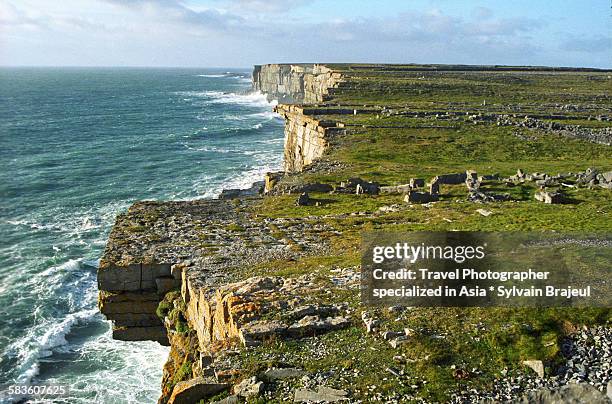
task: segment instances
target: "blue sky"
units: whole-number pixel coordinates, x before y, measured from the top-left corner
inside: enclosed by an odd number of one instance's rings
[[[515,0],[509,1],[405,0],[62,0],[0,0],[0,65],[105,66],[150,66],[247,67],[253,64],[279,62],[367,62],[390,63],[444,63],[612,67],[612,5],[610,0]]]

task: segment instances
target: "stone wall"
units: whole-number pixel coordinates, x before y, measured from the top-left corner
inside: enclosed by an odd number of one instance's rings
[[[255,66],[253,73],[253,88],[267,95],[269,100],[277,99],[279,103],[289,104],[294,103],[314,103],[327,101],[329,89],[337,87],[342,80],[341,74],[323,65],[313,64],[268,64]]]

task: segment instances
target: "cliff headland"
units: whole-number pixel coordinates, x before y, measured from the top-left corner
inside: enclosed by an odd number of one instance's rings
[[[363,231],[465,230],[470,231],[610,231],[612,179],[612,70],[533,67],[432,65],[303,64],[255,66],[253,73],[253,88],[280,102],[276,110],[285,120],[284,171],[269,174],[249,190],[225,190],[219,199],[176,202],[138,202],[116,220],[98,270],[100,311],[113,321],[113,337],[122,340],[154,340],[171,347],[161,388],[160,403],[231,402],[396,401],[473,401],[486,397],[501,401],[538,388],[536,395],[560,394],[558,388],[572,381],[586,383],[565,388],[564,394],[590,395],[598,401],[612,375],[610,309],[533,308],[367,308],[360,305],[360,236]]]

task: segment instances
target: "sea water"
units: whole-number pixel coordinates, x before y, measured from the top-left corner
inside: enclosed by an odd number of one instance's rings
[[[169,349],[153,342],[126,342],[111,340],[110,325],[97,309],[96,268],[115,216],[137,200],[178,200],[216,197],[223,188],[245,188],[262,178],[265,172],[280,169],[282,156],[283,124],[263,95],[250,92],[250,72],[236,69],[1,68],[0,77],[0,389],[12,384],[66,384],[70,391],[64,402],[155,402],[159,396],[162,370]]]

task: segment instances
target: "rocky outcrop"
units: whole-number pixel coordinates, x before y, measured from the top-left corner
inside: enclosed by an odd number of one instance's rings
[[[337,127],[337,125],[334,121],[316,119],[318,117],[305,114],[304,108],[292,105],[279,105],[275,109],[285,120],[284,161],[284,168],[285,172],[297,172],[302,171],[304,167],[310,164],[323,155],[328,146],[329,138],[332,134],[342,129]]]
[[[276,99],[281,103],[314,103],[326,101],[329,97],[329,89],[337,87],[342,79],[341,74],[323,65],[315,64],[268,64],[255,66],[253,73],[253,85],[254,89],[268,95],[269,100]]]
[[[343,83],[343,77],[341,73],[323,65],[313,64],[271,64],[255,66],[253,73],[253,88],[267,95],[269,100],[276,99],[281,104],[274,110],[285,119],[285,135],[284,168],[285,172],[298,172],[321,156],[328,146],[328,136],[338,129],[337,123],[327,120],[318,119],[316,115],[330,113],[325,109],[289,104],[316,104],[329,100],[331,92]],[[353,109],[334,112],[353,113]]]

